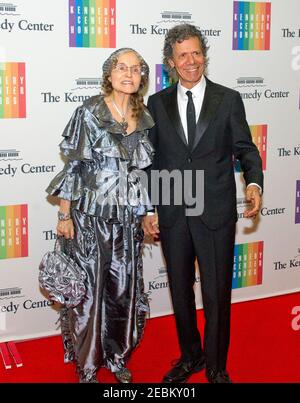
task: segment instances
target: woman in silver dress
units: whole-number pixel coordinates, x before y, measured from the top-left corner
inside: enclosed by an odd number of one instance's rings
[[[63,170],[50,183],[47,192],[60,198],[60,206],[58,214],[57,234],[73,241],[73,252],[75,260],[87,274],[87,292],[84,301],[74,308],[61,308],[62,335],[65,351],[65,362],[76,361],[80,382],[97,382],[96,374],[100,367],[106,367],[114,373],[118,381],[125,383],[131,382],[131,373],[126,367],[126,363],[133,349],[138,345],[143,333],[148,305],[147,297],[144,291],[141,250],[143,241],[142,218],[151,207],[143,180],[143,169],[150,165],[153,157],[153,148],[148,139],[148,129],[155,125],[143,102],[141,92],[148,82],[149,68],[141,55],[131,48],[122,48],[112,53],[103,65],[102,95],[92,97],[76,109],[64,131],[60,148],[67,161]]]

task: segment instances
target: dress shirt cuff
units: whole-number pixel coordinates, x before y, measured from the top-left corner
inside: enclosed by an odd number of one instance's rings
[[[255,183],[249,183],[247,186],[247,188],[252,185],[253,185],[258,187],[260,192],[260,195],[262,195],[262,190],[261,186]]]

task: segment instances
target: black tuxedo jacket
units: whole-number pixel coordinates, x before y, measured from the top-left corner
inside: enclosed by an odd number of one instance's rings
[[[207,227],[211,229],[220,228],[232,219],[237,219],[236,200],[236,188],[234,171],[233,156],[240,161],[246,185],[253,182],[263,187],[263,180],[262,165],[258,150],[252,140],[250,130],[246,120],[244,105],[238,92],[215,83],[206,78],[206,88],[202,108],[196,128],[195,140],[192,147],[188,147],[180,118],[177,102],[177,83],[149,97],[148,108],[155,122],[155,126],[150,131],[149,136],[154,146],[156,152],[152,166],[148,171],[149,178],[147,182],[151,183],[150,176],[152,170],[179,170],[204,171],[204,209],[202,214],[191,219],[202,220]],[[167,227],[174,225],[180,214],[185,214],[185,205],[175,205],[171,190],[171,205],[163,205],[161,201],[157,204],[160,225]],[[195,182],[192,187],[195,191]],[[160,189],[162,193],[166,189]],[[195,181],[195,174],[192,179]],[[151,196],[151,186],[149,192]]]

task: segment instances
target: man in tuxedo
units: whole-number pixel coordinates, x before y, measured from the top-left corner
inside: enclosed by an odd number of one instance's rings
[[[263,179],[261,159],[258,151],[252,140],[242,100],[238,92],[210,81],[205,75],[207,64],[207,40],[195,26],[188,24],[181,24],[170,29],[165,38],[164,47],[164,63],[170,74],[175,74],[178,79],[177,83],[149,97],[148,108],[156,124],[150,131],[150,138],[156,151],[152,167],[148,172],[150,182],[154,172],[179,170],[183,177],[185,172],[189,171],[193,173],[192,183],[187,188],[197,191],[196,171],[204,171],[204,209],[200,215],[187,214],[191,206],[176,203],[172,185],[169,205],[163,204],[161,196],[156,205],[157,213],[149,214],[144,218],[143,227],[146,235],[159,235],[166,263],[181,355],[180,359],[163,378],[164,383],[184,382],[194,373],[206,368],[206,375],[209,383],[230,383],[231,379],[226,369],[227,354],[229,345],[231,293],[235,228],[237,219],[236,202],[236,188],[233,161],[233,156],[240,161],[246,185],[246,198],[251,204],[243,216],[254,219],[260,210]],[[205,318],[205,326],[203,347],[197,325],[194,290],[195,274],[195,258],[199,264],[202,296]],[[163,193],[167,190],[160,187],[159,191]],[[153,183],[150,191],[153,195]]]

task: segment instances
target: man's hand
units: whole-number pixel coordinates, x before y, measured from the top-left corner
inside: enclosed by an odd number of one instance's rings
[[[254,185],[251,185],[247,187],[246,192],[246,200],[250,202],[252,204],[251,205],[250,209],[246,210],[245,209],[244,216],[246,218],[251,218],[255,219],[260,210],[261,204],[261,198],[260,191],[258,187]]]
[[[159,233],[158,216],[156,213],[152,215],[147,215],[143,218],[142,227],[144,231],[145,235],[154,237],[158,236]]]

